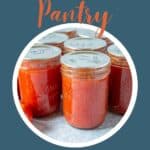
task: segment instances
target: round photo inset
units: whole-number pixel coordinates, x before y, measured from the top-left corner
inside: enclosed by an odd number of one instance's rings
[[[66,147],[88,147],[103,142],[120,130],[122,126],[126,123],[131,114],[135,104],[138,90],[138,83],[136,69],[133,61],[129,53],[120,41],[111,34],[105,31],[102,37],[97,36],[100,31],[98,27],[92,25],[75,23],[69,23],[60,25],[50,28],[36,36],[24,49],[18,59],[13,74],[12,86],[14,101],[18,111],[25,124],[38,136],[42,139],[55,145]]]

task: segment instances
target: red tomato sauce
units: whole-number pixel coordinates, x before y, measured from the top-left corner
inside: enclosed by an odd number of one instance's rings
[[[131,98],[132,88],[132,80],[131,73],[129,67],[125,67],[115,66],[112,65],[111,67],[110,82],[110,87],[109,102],[109,106],[111,111],[121,114],[123,114],[125,113],[127,109]]]
[[[107,112],[107,108],[108,90],[108,76],[103,79],[82,79],[70,78],[65,76],[64,75],[62,79],[63,83],[63,109],[66,120],[73,126],[79,128],[93,128],[98,126],[103,122]]]
[[[20,69],[19,74],[19,82],[21,99],[22,103],[23,103],[28,106],[32,109],[33,117],[40,117],[48,115],[58,110],[60,101],[61,87],[60,64],[56,66],[47,66],[46,68],[28,69]]]

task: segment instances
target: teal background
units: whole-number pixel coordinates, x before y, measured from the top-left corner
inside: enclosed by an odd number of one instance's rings
[[[135,63],[139,79],[139,91],[134,111],[126,124],[120,131],[111,138],[104,142],[85,149],[119,149],[123,150],[130,149],[135,149],[139,150],[144,148],[149,150],[150,146],[149,138],[150,128],[149,130],[150,125],[149,108],[150,104],[149,95],[149,87],[150,79],[149,81],[150,72],[149,67],[150,53],[149,46],[150,20],[150,7],[149,9],[150,4],[148,0],[128,0],[124,1],[116,0],[86,0],[86,4],[92,9],[92,12],[98,11],[108,10],[111,15],[112,13],[112,20],[108,26],[107,30],[117,37],[125,46],[129,51]],[[5,0],[0,1],[0,47],[1,51],[0,56],[0,117],[0,149],[8,150],[12,149],[17,150],[21,149],[22,150],[32,149],[41,150],[47,150],[51,149],[55,150],[60,149],[66,149],[48,143],[42,140],[33,133],[28,128],[21,119],[14,104],[12,94],[12,80],[13,70],[17,59],[22,50],[31,39],[44,30],[57,24],[56,22],[45,22],[43,27],[40,29],[37,28],[37,16],[38,4],[37,0],[15,0],[11,1]],[[53,9],[69,10],[78,4],[80,0],[53,0]]]

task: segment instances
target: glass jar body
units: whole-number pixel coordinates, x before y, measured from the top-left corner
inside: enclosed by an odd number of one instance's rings
[[[24,61],[21,66],[19,72],[19,84],[20,88],[21,102],[29,107],[32,111],[33,117],[42,117],[50,114],[58,110],[60,101],[61,88],[61,84],[60,65],[59,60],[58,58],[54,60],[50,60],[28,61]]]
[[[102,124],[104,120],[107,113],[108,99],[108,90],[109,72],[109,68],[108,68],[104,71],[106,72],[100,73],[102,71],[92,70],[86,70],[82,69],[76,70],[72,70],[69,68],[62,67],[62,79],[63,99],[63,109],[64,115],[68,123],[74,127],[78,128],[87,129],[94,128]]]
[[[112,62],[111,69],[110,80],[109,87],[110,85],[109,96],[109,107],[111,111],[119,114],[123,115],[126,111],[130,102],[132,91],[132,79],[130,69],[126,60],[124,60],[114,59],[112,56]]]

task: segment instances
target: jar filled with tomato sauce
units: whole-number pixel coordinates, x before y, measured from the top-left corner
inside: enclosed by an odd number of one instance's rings
[[[123,115],[126,111],[128,107],[131,98],[132,90],[132,81],[131,72],[129,66],[129,65],[126,59],[120,50],[114,45],[110,45],[112,46],[108,47],[108,53],[111,58],[112,63],[111,67],[110,82],[109,102],[109,106],[110,110],[116,113]]]
[[[57,47],[52,46],[49,46],[45,47],[32,47],[27,54],[24,59],[21,65],[19,72],[19,86],[21,99],[21,103],[32,112],[34,118],[35,117],[43,117],[52,113],[58,110],[59,108],[60,101],[61,87],[61,83],[60,64],[60,60],[61,50]]]
[[[77,128],[88,129],[97,127],[102,124],[104,120],[107,113],[108,99],[108,88],[110,68],[110,58],[106,55],[102,53],[97,52],[85,51],[77,51],[79,52],[74,52],[66,54],[61,58],[61,64],[62,80],[63,102],[63,112],[66,119],[69,124]]]
[[[48,45],[52,45],[58,47],[62,50],[62,54],[63,53],[64,47],[64,42],[70,38],[65,34],[63,33],[51,33],[42,38],[39,42],[40,43]]]
[[[69,40],[65,41],[64,46],[64,53],[66,53],[76,51],[82,51],[87,50],[91,51],[106,52],[106,42],[104,40],[95,38],[87,38],[75,37],[77,38],[73,38]]]

